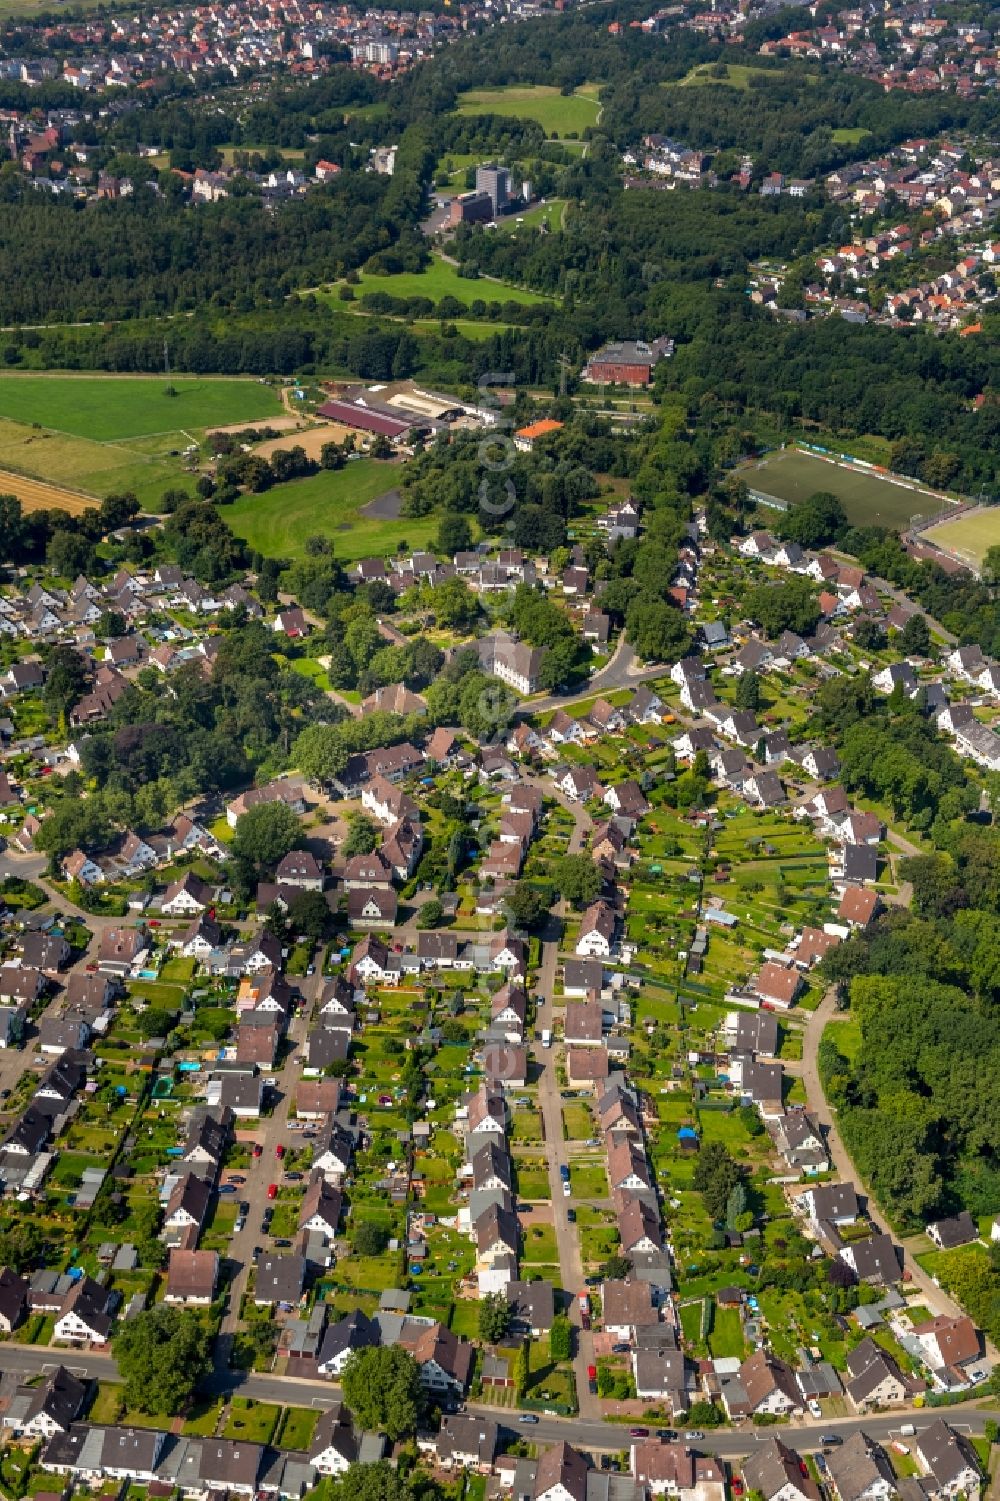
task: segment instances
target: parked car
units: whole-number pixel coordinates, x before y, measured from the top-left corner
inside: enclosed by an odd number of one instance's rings
[[[576,1222],[576,1211],[572,1207],[567,1210],[567,1221],[572,1224]]]
[[[285,1151],[284,1144],[278,1143],[275,1148],[275,1155],[278,1160],[284,1159]]]
[[[268,1188],[267,1193],[268,1200],[272,1200],[276,1199],[278,1192],[278,1185],[275,1183],[271,1183]]]
[[[539,1420],[537,1415],[529,1413],[522,1413],[517,1420],[521,1424],[529,1424],[533,1425],[537,1424]]]
[[[254,1143],[252,1156],[256,1159],[260,1158],[262,1155],[262,1146],[258,1143]]]
[[[302,1181],[304,1175],[300,1172],[296,1171],[290,1171],[285,1174],[285,1182],[298,1182]]]
[[[825,1446],[841,1446],[843,1443],[843,1438],[837,1434],[820,1435],[820,1443]]]
[[[218,1191],[220,1195],[235,1195],[237,1192],[237,1186],[232,1183],[227,1183],[220,1185]]]
[[[629,1429],[630,1437],[637,1438],[649,1437],[649,1429],[645,1427],[633,1427]]]

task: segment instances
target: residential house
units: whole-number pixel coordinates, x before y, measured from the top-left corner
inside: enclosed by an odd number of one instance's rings
[[[919,1430],[914,1446],[916,1457],[926,1472],[932,1498],[954,1498],[961,1494],[969,1498],[979,1497],[985,1476],[977,1454],[969,1438],[951,1426],[941,1417]]]
[[[218,1280],[219,1262],[218,1252],[208,1250],[192,1250],[173,1247],[169,1253],[166,1290],[164,1294],[164,1302],[195,1307],[206,1307],[212,1304]]]
[[[805,1404],[791,1367],[784,1361],[765,1350],[761,1349],[740,1365],[740,1382],[746,1394],[750,1413],[754,1415],[765,1414],[785,1416],[804,1411]]]
[[[113,1322],[109,1309],[110,1297],[108,1291],[93,1279],[84,1275],[76,1283],[64,1302],[53,1331],[55,1339],[71,1344],[91,1343],[101,1345],[107,1342]]]
[[[832,1449],[827,1458],[827,1472],[841,1501],[887,1501],[896,1493],[897,1485],[893,1467],[883,1448],[863,1431],[856,1431],[845,1438],[843,1445]]]
[[[869,1337],[865,1337],[854,1349],[848,1352],[846,1366],[845,1389],[852,1404],[857,1411],[893,1406],[908,1401],[912,1394],[911,1385],[905,1377],[893,1357],[879,1346]]]
[[[753,1445],[750,1454],[741,1465],[746,1492],[759,1492],[766,1501],[821,1501],[821,1492],[798,1453],[777,1437],[768,1437]]]

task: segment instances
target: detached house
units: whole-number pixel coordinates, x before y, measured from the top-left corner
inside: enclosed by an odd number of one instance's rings
[[[750,1413],[783,1416],[804,1411],[805,1403],[791,1367],[787,1363],[764,1350],[759,1350],[740,1366],[740,1382],[745,1392]]]
[[[617,923],[615,911],[607,902],[597,901],[587,908],[583,916],[575,950],[577,956],[605,958],[611,955]]]

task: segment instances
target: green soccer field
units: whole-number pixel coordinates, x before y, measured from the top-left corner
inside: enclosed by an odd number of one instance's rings
[[[937,514],[947,508],[947,502],[925,491],[906,488],[872,472],[830,462],[799,450],[786,449],[742,470],[741,475],[751,491],[758,491],[790,504],[796,504],[821,491],[831,492],[841,501],[850,522],[855,525],[877,525],[901,531],[915,516]]]
[[[0,375],[0,416],[98,442],[113,442],[244,421],[253,423],[281,413],[278,391],[253,380],[212,378],[39,375]]]
[[[926,540],[948,551],[977,568],[981,565],[984,556],[991,547],[1000,544],[1000,507],[982,507],[967,513],[953,521],[946,520],[926,533]]]

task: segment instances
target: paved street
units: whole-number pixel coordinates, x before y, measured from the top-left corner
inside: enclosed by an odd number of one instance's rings
[[[822,1449],[821,1436],[832,1433],[845,1437],[860,1429],[883,1441],[900,1435],[901,1424],[912,1421],[918,1432],[937,1417],[931,1413],[900,1412],[845,1419],[797,1421],[777,1429],[748,1427],[705,1433],[697,1448],[729,1460],[743,1458],[757,1443],[767,1441],[776,1433],[799,1450],[810,1452]],[[469,1403],[470,1409],[492,1416],[519,1437],[548,1442],[564,1440],[588,1451],[614,1451],[629,1446],[629,1423],[607,1423],[582,1417],[566,1419],[543,1416],[530,1429],[522,1426],[505,1410]],[[299,1406],[326,1407],[340,1392],[334,1383],[286,1377],[215,1371],[204,1385],[205,1393],[219,1395],[234,1391],[256,1400]],[[26,1377],[51,1368],[60,1360],[79,1375],[102,1380],[117,1380],[117,1367],[110,1356],[1,1345],[0,1372],[13,1371]],[[981,1435],[987,1420],[1000,1420],[1000,1407],[978,1407],[975,1401],[946,1409],[947,1420],[961,1431]]]
[[[857,1181],[856,1171],[840,1135],[835,1112],[827,1105],[820,1078],[818,1064],[818,1049],[823,1030],[836,1013],[836,989],[831,987],[808,1020],[803,1033],[803,1056],[801,1072],[809,1109],[826,1130],[829,1154],[837,1176],[844,1181]],[[912,1285],[920,1289],[923,1300],[933,1315],[962,1316],[962,1309],[919,1265],[909,1249],[903,1246],[904,1271]],[[877,1224],[883,1219],[873,1199],[870,1210]],[[995,1350],[988,1341],[987,1348],[993,1359],[998,1358]]]
[[[302,1049],[312,1009],[322,984],[322,977],[318,964],[316,974],[299,980],[299,985],[305,998],[302,1010],[291,1022],[288,1033],[289,1048],[280,1069],[269,1076],[277,1079],[276,1101],[271,1115],[261,1120],[252,1132],[240,1133],[242,1140],[251,1138],[261,1144],[263,1152],[245,1171],[247,1182],[238,1189],[238,1198],[249,1205],[245,1227],[230,1243],[231,1261],[236,1258],[238,1268],[230,1283],[227,1308],[215,1346],[214,1357],[216,1372],[226,1372],[229,1366],[234,1336],[238,1329],[241,1301],[246,1290],[255,1246],[267,1250],[272,1243],[262,1228],[263,1215],[269,1203],[268,1188],[271,1183],[281,1183],[284,1166],[275,1156],[276,1145],[295,1146],[300,1134],[288,1131],[287,1124],[290,1107],[301,1071],[296,1059]]]
[[[564,1196],[559,1166],[570,1165],[568,1143],[563,1139],[560,1090],[556,1070],[556,1047],[545,1049],[537,1039],[532,1044],[532,1056],[542,1069],[538,1084],[538,1103],[542,1115],[554,1230],[563,1288],[573,1299],[569,1312],[575,1331],[574,1369],[581,1420],[600,1420],[600,1400],[588,1390],[587,1367],[594,1362],[593,1335],[583,1329],[576,1294],[584,1289],[584,1275],[577,1227],[568,1223],[567,1210],[579,1203],[573,1195]],[[553,1029],[555,1013],[555,982],[565,903],[560,901],[543,937],[537,988],[536,1033]],[[566,853],[578,853],[583,847],[592,822],[585,809],[557,794],[558,800],[574,818],[574,826]],[[553,796],[551,785],[545,790]]]
[[[574,696],[553,695],[523,703],[515,711],[515,718],[526,718],[558,708],[567,708],[579,701],[665,676],[665,669],[662,664],[649,667],[638,667],[635,652],[621,635],[617,647],[608,663],[593,676],[584,690]]]

